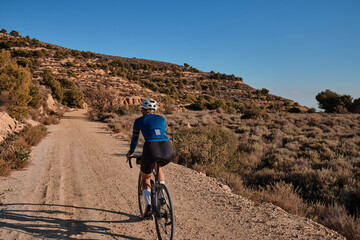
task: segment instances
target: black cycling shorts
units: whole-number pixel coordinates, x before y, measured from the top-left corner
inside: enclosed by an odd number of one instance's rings
[[[162,141],[158,142],[145,142],[143,149],[141,164],[141,171],[147,174],[150,174],[154,168],[155,164],[155,162],[158,162],[160,166],[164,166],[173,160],[174,156],[174,150],[170,142],[168,141]]]

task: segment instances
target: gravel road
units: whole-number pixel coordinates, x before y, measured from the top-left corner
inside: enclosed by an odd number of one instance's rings
[[[137,200],[137,180],[139,168],[130,169],[124,155],[128,149],[128,144],[113,137],[105,128],[105,124],[87,120],[84,110],[66,113],[59,125],[49,126],[49,135],[31,152],[31,164],[26,170],[13,172],[9,177],[0,178],[0,239],[8,240],[37,239],[156,239],[155,223],[150,220],[143,221],[139,218]],[[166,182],[172,194],[177,221],[175,239],[345,239],[341,235],[307,219],[289,214],[279,208],[267,203],[258,205],[240,196],[234,194],[225,186],[213,179],[176,164],[170,164],[165,168]]]

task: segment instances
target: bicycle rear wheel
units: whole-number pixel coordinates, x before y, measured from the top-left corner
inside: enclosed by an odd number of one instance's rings
[[[143,194],[141,181],[142,177],[141,179],[141,173],[139,173],[138,184],[138,200],[140,216],[141,217],[143,218],[146,207],[146,205]]]
[[[155,222],[158,238],[161,240],[169,239],[173,239],[174,238],[175,228],[175,218],[172,200],[168,189],[165,185],[161,184],[160,184],[155,195],[157,208],[157,212],[155,214]]]

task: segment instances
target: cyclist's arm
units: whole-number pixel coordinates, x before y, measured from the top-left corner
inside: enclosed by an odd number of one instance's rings
[[[128,154],[132,155],[135,151],[138,141],[140,132],[140,129],[138,125],[138,121],[136,119],[133,126],[133,132],[130,146],[130,150],[129,150]]]

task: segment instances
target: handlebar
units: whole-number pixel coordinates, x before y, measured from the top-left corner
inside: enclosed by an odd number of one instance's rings
[[[136,164],[140,164],[141,162],[141,157],[143,156],[139,155],[134,155],[130,157],[128,161],[129,163],[130,168],[132,168],[131,158],[132,160],[132,158],[136,158]]]

